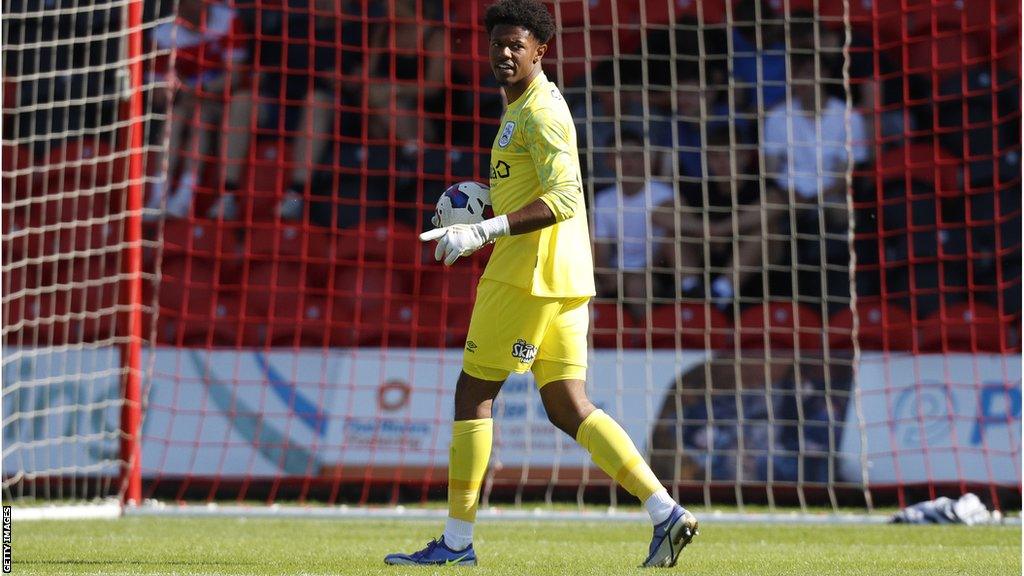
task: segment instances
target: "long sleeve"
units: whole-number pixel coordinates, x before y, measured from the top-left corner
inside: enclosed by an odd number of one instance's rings
[[[582,180],[574,148],[575,144],[574,127],[550,109],[538,109],[524,121],[524,134],[543,192],[540,198],[551,210],[558,223],[573,217],[584,202]]]

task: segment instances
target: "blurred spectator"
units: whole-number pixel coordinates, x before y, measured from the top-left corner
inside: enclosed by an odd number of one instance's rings
[[[776,15],[765,0],[746,0],[735,4],[732,17],[731,36],[732,76],[737,90],[734,95],[736,110],[768,110],[786,98],[786,25],[783,19]]]
[[[847,189],[846,172],[851,163],[865,162],[869,158],[864,121],[858,112],[847,109],[845,102],[822,93],[814,55],[795,54],[790,57],[792,70],[791,97],[770,110],[765,121],[762,148],[765,155],[767,174],[782,190],[789,192],[792,201],[832,208],[826,215],[836,222],[846,226],[845,206]]]
[[[643,133],[625,130],[621,133],[621,147],[618,154],[620,175],[619,184],[600,191],[596,195],[594,209],[595,266],[606,271],[597,275],[600,293],[604,295],[617,294],[626,301],[626,309],[636,318],[642,317],[645,313],[644,305],[654,293],[650,268],[657,264],[658,257],[665,252],[665,245],[669,235],[664,227],[652,224],[652,214],[657,206],[671,205],[674,193],[671,187],[663,183],[650,180],[649,152],[645,151]],[[615,165],[615,156],[609,153],[608,164]],[[622,279],[621,292],[617,290],[620,275]]]
[[[235,91],[246,83],[244,66],[249,52],[239,39],[241,23],[237,12],[231,3],[202,0],[180,0],[177,21],[162,23],[153,30],[153,41],[159,50],[177,49],[174,70],[169,69],[169,57],[158,62],[155,72],[169,76],[170,92],[155,94],[154,109],[165,112],[171,106],[167,179],[154,183],[147,201],[148,217],[158,217],[162,209],[167,217],[188,217],[202,166],[224,151],[218,138],[226,108],[234,104]],[[243,104],[242,110],[229,111],[228,116],[246,112],[249,108]],[[176,178],[173,192],[168,195],[165,187]]]
[[[353,26],[342,26],[341,17],[352,10],[351,3],[316,0],[311,4],[306,0],[286,0],[281,9],[259,8],[252,16],[259,28],[255,50],[259,58],[256,88],[239,93],[237,101],[238,112],[229,119],[230,145],[224,180],[226,194],[222,195],[220,205],[231,204],[239,186],[252,135],[258,127],[276,123],[275,132],[292,136],[290,171],[285,192],[277,207],[277,216],[286,220],[303,219],[305,199],[309,197],[314,167],[323,162],[328,145],[333,139],[338,75],[353,64],[353,51],[345,49],[345,35]],[[342,41],[336,37],[340,28]]]
[[[787,264],[789,279],[781,283],[770,283],[772,295],[804,296],[825,299],[833,303],[849,297],[849,226],[847,170],[853,170],[853,164],[869,161],[865,124],[859,113],[848,109],[844,100],[828,95],[815,54],[790,54],[790,97],[770,110],[765,121],[762,148],[765,157],[766,177],[785,192],[789,207],[779,236],[794,244],[786,253],[791,257]]]
[[[391,140],[404,148],[419,149],[426,142],[439,143],[443,127],[435,116],[424,118],[424,113],[441,111],[444,97],[445,71],[443,55],[445,47],[445,37],[443,29],[421,21],[416,0],[394,0],[389,6],[389,23],[375,29],[370,38],[369,51],[365,73],[372,85],[367,91],[369,113],[367,139],[372,140]],[[357,66],[352,75],[359,75],[361,70]]]
[[[702,131],[713,130],[720,126],[731,123],[741,130],[748,130],[748,123],[730,113],[730,107],[724,91],[725,77],[718,68],[705,68],[705,79],[702,85],[699,67],[695,64],[679,65],[674,93],[676,107],[674,116],[670,112],[664,116],[665,121],[652,123],[652,143],[675,150],[678,164],[673,165],[673,155],[662,155],[658,173],[663,174],[674,174],[686,178],[697,179],[703,177],[702,148]]]
[[[623,123],[634,125],[642,134],[643,102],[641,67],[625,59],[610,59],[599,62],[592,74],[592,86],[588,87],[583,98],[576,99],[572,107],[573,117],[577,125],[577,131],[580,147],[594,149],[606,143],[614,144],[617,126]],[[601,188],[615,181],[616,172],[614,163],[604,162],[603,152],[597,152],[593,158],[593,164],[588,167],[588,175],[594,179],[597,187]]]
[[[44,155],[83,133],[114,141],[123,127],[119,123],[124,95],[121,81],[124,35],[111,32],[123,28],[125,4],[113,2],[90,3],[85,7],[69,0],[10,0],[3,3],[3,20],[4,120],[2,128],[5,140],[17,139],[31,145],[35,154]]]
[[[702,178],[701,143],[702,131],[728,122],[747,129],[749,120],[741,109],[730,107],[725,55],[727,42],[723,31],[717,28],[700,31],[696,20],[681,20],[671,34],[665,30],[650,31],[647,39],[649,58],[647,65],[651,144],[674,153],[659,154],[658,174],[673,174],[687,178]]]
[[[757,173],[755,144],[739,136],[734,144],[729,126],[722,125],[711,131],[705,148],[709,173],[705,184],[699,181],[682,183],[680,193],[681,210],[658,212],[654,217],[654,223],[670,230],[677,229],[681,244],[678,249],[672,248],[668,257],[676,262],[682,295],[702,298],[706,289],[703,282],[704,270],[710,271],[710,293],[722,307],[729,304],[735,292],[780,258],[784,246],[776,242],[766,242],[765,225],[771,230],[780,226],[782,194],[776,189],[769,186],[762,205],[761,180]],[[674,207],[670,198],[665,207]]]
[[[346,98],[365,109],[365,118],[359,124],[359,142],[342,144],[340,162],[345,176],[339,180],[340,206],[326,218],[341,226],[351,226],[361,220],[393,215],[412,224],[420,218],[418,191],[426,174],[442,175],[450,158],[446,145],[446,113],[451,95],[447,76],[450,63],[445,57],[446,47],[445,31],[439,24],[438,4],[418,2],[414,0],[395,0],[387,4],[386,19],[370,28],[367,50],[362,61],[355,65],[349,74],[362,82],[347,82],[342,85]],[[453,100],[450,107],[452,114],[465,115],[461,103]]]

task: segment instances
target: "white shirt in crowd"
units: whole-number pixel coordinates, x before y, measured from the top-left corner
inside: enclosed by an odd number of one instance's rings
[[[855,164],[868,158],[864,120],[859,114],[853,111],[849,111],[850,147],[847,151],[847,112],[845,104],[834,98],[830,98],[820,116],[803,110],[797,102],[791,100],[779,104],[771,109],[766,116],[763,143],[763,149],[766,156],[774,156],[780,159],[779,173],[772,175],[783,190],[788,190],[791,185],[800,198],[816,198],[822,192],[845,178],[845,169],[848,158]]]
[[[597,193],[594,208],[595,241],[611,243],[616,250],[616,264],[619,269],[631,270],[644,269],[648,266],[648,248],[649,236],[648,231],[650,227],[654,237],[666,235],[660,227],[650,225],[650,213],[653,208],[672,200],[674,193],[671,187],[663,183],[653,182],[646,184],[642,190],[632,196],[623,195],[618,186],[609,187]]]

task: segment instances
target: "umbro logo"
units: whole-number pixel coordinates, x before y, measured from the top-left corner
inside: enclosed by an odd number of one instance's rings
[[[472,353],[477,349],[477,345],[472,341],[467,341],[465,347],[466,351]]]

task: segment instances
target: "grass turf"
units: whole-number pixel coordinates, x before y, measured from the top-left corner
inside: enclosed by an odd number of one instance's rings
[[[642,523],[595,523],[484,521],[478,526],[476,546],[481,563],[477,568],[387,567],[381,561],[386,552],[416,550],[441,530],[438,522],[289,519],[156,518],[138,517],[111,521],[60,521],[16,522],[11,530],[15,574],[252,574],[404,574],[423,575],[453,571],[466,574],[595,575],[650,573],[635,568],[643,558],[649,537],[649,527]],[[690,575],[843,575],[974,574],[990,576],[1021,574],[1021,527],[784,525],[751,522],[741,524],[707,523],[674,570]]]

